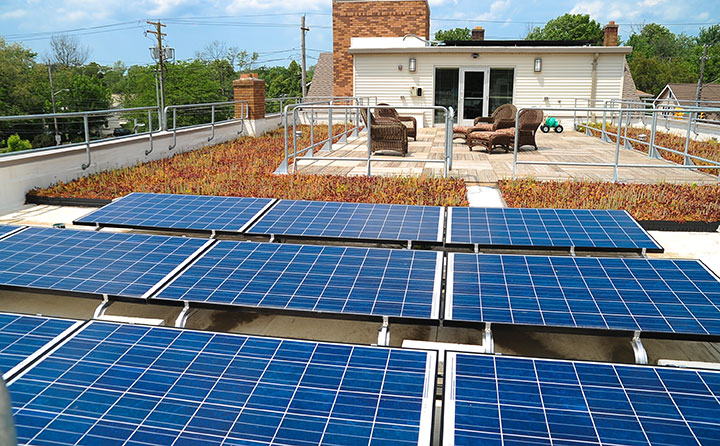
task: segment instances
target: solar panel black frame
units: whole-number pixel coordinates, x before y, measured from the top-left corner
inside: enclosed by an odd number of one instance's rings
[[[389,243],[405,243],[439,245],[443,243],[445,222],[444,207],[438,206],[405,205],[387,204],[338,202],[280,199],[262,216],[257,220],[244,233],[248,235],[258,235],[271,236],[276,238],[281,237],[290,240],[304,240],[308,239],[332,241],[342,241]],[[276,231],[265,230],[259,231],[257,227],[269,222],[272,217],[277,221],[282,215],[275,217],[277,212],[285,213],[288,209],[280,210],[285,206],[292,206],[297,203],[304,207],[298,215],[303,212],[305,208],[315,203],[329,204],[344,207],[370,206],[415,208],[435,208],[439,209],[438,224],[433,239],[424,239],[369,237],[358,237],[330,235],[309,235],[303,234],[298,231],[292,232],[288,229]]]
[[[119,408],[114,417],[106,416],[110,413],[103,408],[102,392],[115,394],[119,403],[125,395],[142,400],[146,398],[160,400],[161,404],[154,406],[142,422],[154,419],[147,427],[138,429],[131,422],[126,429],[135,432],[142,430],[144,435],[157,433],[158,428],[153,426],[161,423],[160,431],[171,430],[177,418],[188,418],[185,427],[189,426],[195,417],[207,419],[209,410],[205,408],[203,416],[195,409],[188,411],[179,410],[181,406],[216,406],[222,412],[229,407],[239,406],[252,412],[262,412],[249,400],[255,396],[269,404],[265,413],[280,412],[271,405],[274,396],[283,399],[284,395],[258,391],[256,396],[254,383],[265,382],[265,386],[292,386],[294,376],[300,370],[296,367],[288,367],[285,363],[307,364],[294,387],[309,386],[310,390],[333,391],[332,382],[340,379],[335,392],[347,394],[341,404],[337,396],[327,416],[317,415],[326,403],[324,399],[300,399],[311,406],[303,414],[310,410],[308,417],[327,420],[328,424],[334,419],[351,428],[353,423],[386,424],[378,444],[416,444],[386,438],[392,425],[389,420],[379,420],[383,394],[389,398],[383,409],[395,412],[408,409],[401,398],[413,398],[419,401],[417,435],[417,446],[430,446],[434,433],[436,375],[438,368],[438,355],[436,351],[325,342],[310,340],[224,333],[166,327],[154,327],[103,321],[91,321],[58,346],[48,355],[8,383],[10,394],[16,393],[13,400],[16,423],[21,441],[24,427],[40,428],[41,432],[56,420],[55,431],[76,435],[80,432],[67,429],[67,419],[73,417],[78,418],[77,412],[100,412],[105,423],[98,431],[112,427],[112,423],[121,424],[120,415],[131,415],[130,410],[147,411],[147,404],[131,405],[112,404],[110,408]],[[43,390],[54,389],[60,387],[76,387],[75,391],[91,400],[84,404],[62,407],[62,411],[72,408],[72,412],[65,415],[65,420],[56,419],[55,415],[49,416],[50,411],[56,411],[63,405],[57,392],[49,392],[46,396],[48,405],[38,401],[41,410],[32,412],[47,420],[44,428],[35,419],[31,426],[22,425],[24,418],[17,416],[16,405],[27,405],[27,397],[33,398]],[[206,446],[211,443],[200,442],[213,434],[207,431],[220,430],[227,421],[248,425],[247,421],[236,418],[223,419],[222,413],[211,412],[211,416],[216,415],[219,426],[212,424],[205,425],[205,432],[194,432],[189,442],[171,443],[181,445]],[[356,419],[334,411],[338,406],[349,407],[367,406],[351,396],[356,395],[362,401],[375,394],[379,395],[372,421],[366,421],[367,415],[359,411]],[[388,351],[382,379],[383,385],[377,390],[366,390],[356,386],[372,384],[372,377],[378,369],[378,355],[371,352]],[[360,375],[353,379],[361,381],[352,388],[344,388],[347,373],[323,374],[322,366],[329,368],[356,369]],[[167,335],[157,336],[142,345],[135,341],[127,341],[139,330],[148,330],[141,338],[151,331],[179,333],[174,337]],[[92,333],[85,337],[84,332],[101,331],[109,325],[131,330],[131,333],[115,331],[100,342],[94,341]],[[396,375],[403,372],[422,376],[422,390],[417,382],[408,381],[406,387],[399,382]],[[222,361],[207,361],[198,359],[221,355],[227,347],[231,363],[223,369]],[[108,352],[99,351],[95,353],[100,343],[113,342],[127,344],[128,348],[113,348]],[[423,368],[403,363],[409,360],[408,354],[422,355],[425,359]],[[67,368],[62,361],[93,367],[89,376],[76,367]],[[153,376],[141,384],[143,378],[160,359],[168,365],[164,367],[155,367]],[[18,396],[17,383],[30,384],[31,392]],[[177,392],[170,392],[177,386],[187,388],[191,394],[178,399]],[[293,414],[299,410],[293,393],[284,414],[294,407]],[[153,355],[146,351],[149,347],[162,350],[155,361],[147,361]],[[300,348],[298,344],[308,344],[317,346],[306,359],[306,351]],[[95,417],[85,416],[89,427],[100,426]],[[251,438],[234,434],[232,439],[234,444]],[[88,379],[94,383],[90,386],[75,384],[78,379]],[[223,388],[216,388],[226,371],[229,375]],[[180,375],[174,382],[161,379],[167,374]],[[135,361],[151,365],[136,368],[126,363]],[[310,364],[314,364],[312,378],[305,382],[308,369]],[[229,338],[245,339],[239,349]],[[206,378],[198,368],[206,366],[211,370]],[[256,363],[265,359],[269,362],[264,369]],[[35,371],[49,363],[49,370],[41,370],[34,376]],[[100,369],[114,370],[114,374],[99,373]],[[318,363],[313,362],[315,351],[321,356]],[[240,356],[242,348],[253,341],[246,352]],[[270,365],[275,359],[282,363],[271,369]],[[340,360],[344,350],[348,350],[347,359]],[[174,345],[182,338],[186,347]],[[64,355],[54,355],[67,345]],[[390,370],[396,371],[394,379],[387,375]],[[398,426],[402,425],[402,415],[397,415]],[[264,382],[266,369],[272,375]],[[357,349],[362,350],[356,359],[353,353]],[[271,443],[260,441],[250,441],[259,445]],[[211,389],[208,383],[209,379],[216,382]],[[50,378],[55,373],[61,374],[61,378]],[[270,343],[279,343],[276,347],[265,345]],[[272,347],[275,354],[266,354]],[[243,396],[247,403],[238,403]],[[317,443],[301,442],[307,446]],[[75,444],[74,440],[61,444]],[[211,445],[220,445],[221,439]],[[247,385],[254,388],[248,393]],[[288,374],[291,380],[282,379]],[[201,398],[202,393],[207,393],[206,398]],[[56,438],[51,444],[60,443]],[[203,338],[209,339],[203,346]],[[196,422],[193,431],[199,429]],[[219,375],[220,379],[216,380],[213,375]],[[170,351],[171,345],[175,347],[175,351]],[[169,386],[167,392],[161,389]],[[391,433],[396,439],[398,433]],[[123,388],[132,389],[127,393]],[[211,341],[219,341],[211,346]],[[76,342],[81,345],[68,345]],[[138,346],[137,352],[131,351]]]
[[[176,275],[147,299],[151,303],[159,303],[176,306],[187,306],[193,308],[202,308],[220,310],[240,310],[267,314],[290,315],[304,317],[369,321],[382,321],[385,316],[392,322],[399,323],[433,325],[438,325],[440,321],[441,293],[443,282],[444,253],[439,251],[393,249],[338,246],[283,244],[260,242],[221,240],[214,244],[191,262],[183,271]],[[435,268],[433,272],[433,285],[430,317],[425,317],[346,312],[335,312],[328,310],[312,310],[271,306],[245,305],[163,297],[163,293],[170,289],[181,288],[175,284],[186,279],[185,275],[193,271],[193,267],[197,265],[215,254],[214,250],[221,246],[225,249],[233,245],[237,247],[263,246],[277,248],[271,256],[283,250],[287,251],[296,249],[305,256],[311,255],[302,251],[312,251],[325,249],[348,252],[359,252],[363,251],[386,252],[390,255],[420,255],[435,258]],[[205,279],[223,281],[231,276],[214,278],[202,276],[198,280]],[[221,259],[208,265],[210,269],[226,259],[227,255]],[[240,266],[226,267],[236,272],[240,270]],[[328,283],[333,279],[334,275],[327,275]],[[220,289],[215,289],[214,292],[225,293]],[[191,291],[193,287],[188,287],[186,291]],[[247,257],[242,261],[248,261]],[[277,284],[284,285],[278,281]]]
[[[711,307],[714,315],[720,316],[720,278],[700,260],[592,257],[551,256],[537,255],[449,253],[447,259],[445,295],[443,324],[448,326],[475,327],[489,323],[491,326],[529,328],[537,332],[623,336],[639,333],[645,338],[717,341],[720,336],[720,319],[697,315],[693,312],[707,309],[698,307]],[[551,276],[547,266],[539,265],[548,275],[530,274],[531,284],[525,283],[524,274],[510,279],[521,282],[509,284],[515,288],[532,287],[533,296],[525,294],[511,295],[507,285],[507,274],[500,272],[493,277],[496,282],[478,283],[478,290],[485,285],[490,292],[500,291],[485,298],[494,299],[524,299],[523,306],[513,308],[511,302],[504,308],[490,307],[490,311],[510,311],[511,321],[492,318],[485,320],[482,314],[476,319],[453,317],[456,290],[454,278],[456,273],[455,260],[457,256],[464,257],[481,259],[525,259],[526,271],[530,270],[529,262],[539,262],[548,259],[561,263],[569,262],[573,264],[595,262],[608,263],[664,265],[677,264],[696,265],[695,269],[701,272],[704,280],[696,280],[704,287],[712,287],[714,291],[700,290],[692,291],[692,296],[677,297],[677,292],[690,294],[691,291],[680,289],[666,291],[652,288],[633,290],[620,288],[631,300],[625,301],[622,297],[614,298],[607,290],[618,292],[618,288],[594,288],[599,297],[593,296],[586,284],[577,287],[564,285],[558,280],[557,271]],[[637,318],[648,319],[657,317],[631,311],[628,305],[639,308],[646,304],[648,300],[670,328],[673,321],[679,325],[684,320],[694,321],[705,331],[661,331],[657,329],[644,330],[640,327],[622,326],[623,318],[629,318],[637,322]],[[600,318],[607,324],[607,317],[612,318],[617,325],[613,328],[602,327],[598,325],[542,324],[515,322],[514,311],[525,313],[538,312],[543,320],[547,315],[569,317],[577,324],[576,318],[581,317],[585,319]],[[537,285],[532,277],[554,277],[556,288],[561,290],[562,296],[543,298],[549,307],[558,303],[564,303],[563,311],[553,308],[549,310],[543,309],[536,296],[536,288],[543,288],[544,284]],[[599,310],[601,306],[605,308],[615,306],[619,300],[624,306],[628,314],[617,314]],[[606,275],[607,282],[629,280],[625,286],[631,285],[636,276],[622,277],[614,273]],[[682,317],[669,313],[680,308],[670,307],[678,302],[691,317]],[[693,279],[685,276],[682,286],[693,283]],[[571,291],[576,294],[569,299],[564,291]],[[575,311],[571,309],[570,303],[585,311]],[[669,306],[661,313],[656,305]],[[532,301],[538,310],[527,307]],[[592,303],[594,311],[588,311],[587,306]],[[657,301],[644,291],[651,292]],[[657,270],[654,266],[652,270],[657,276]],[[704,299],[699,302],[698,294]],[[646,319],[644,323],[655,322]],[[599,280],[591,276],[589,280]],[[585,276],[577,275],[581,280]],[[462,293],[468,296],[473,293]],[[692,305],[693,311],[687,308]],[[553,292],[549,289],[542,291]]]
[[[636,252],[663,253],[664,248],[625,210],[558,209],[536,208],[485,208],[463,207],[447,207],[446,236],[446,245],[450,247],[474,247],[490,249],[566,250],[605,252]],[[496,243],[484,241],[473,243],[472,238],[472,230],[467,236],[468,240],[457,240],[457,230],[453,230],[453,216],[459,212],[467,212],[469,218],[471,213],[478,212],[502,213],[504,219],[506,214],[518,214],[522,217],[522,213],[530,213],[533,219],[546,212],[563,213],[606,214],[615,219],[612,214],[622,215],[631,222],[635,231],[641,231],[647,242],[641,246],[633,241],[632,246],[616,246],[595,246],[591,243],[582,243],[573,245],[572,243],[553,243],[547,231],[541,230],[550,242],[543,244],[533,244],[532,241],[519,243],[507,242]],[[526,239],[528,235],[534,231],[527,229],[528,225],[523,223],[524,230],[519,234],[521,239]],[[491,223],[481,225],[478,230],[484,233]],[[510,232],[506,230],[507,238],[511,240]],[[595,229],[603,227],[596,225]],[[563,229],[567,226],[563,222]]]
[[[575,445],[626,444],[630,445],[707,444],[717,440],[720,427],[720,372],[713,370],[698,370],[663,367],[540,358],[488,355],[474,353],[446,351],[444,365],[443,407],[440,438],[443,445],[472,444],[482,441],[495,445]],[[466,377],[470,383],[462,391],[466,396],[457,411],[457,356],[476,361],[483,366],[472,369],[470,364],[463,364],[464,375],[475,369],[475,375]],[[463,442],[455,442],[457,413],[465,418],[462,425],[466,434]],[[595,440],[589,439],[588,431],[595,431]],[[614,375],[604,374],[606,368],[612,368]],[[685,427],[685,436],[679,435],[680,427]],[[498,374],[498,362],[502,363],[502,374]],[[537,435],[543,428],[548,437]],[[522,367],[510,368],[513,363]],[[492,365],[482,364],[492,360]]]
[[[0,356],[3,363],[12,363],[12,367],[2,370],[2,379],[7,382],[72,333],[79,329],[85,322],[80,320],[5,312],[0,312]],[[46,331],[51,324],[63,324],[56,329],[52,328],[52,333],[46,334],[36,331]],[[33,325],[31,330],[27,331],[21,326],[29,321]],[[8,340],[12,342],[5,345]]]
[[[62,265],[54,265],[47,259],[34,265],[33,269],[39,268],[39,272],[35,273],[36,279],[30,283],[11,283],[2,277],[7,271],[2,269],[2,264],[7,258],[0,258],[0,289],[76,297],[91,298],[106,297],[112,300],[132,302],[145,301],[189,262],[216,241],[194,238],[157,235],[136,234],[65,229],[29,227],[0,240],[0,253],[7,256],[6,246],[10,243],[20,242],[20,238],[53,233],[62,234],[69,237],[78,236],[86,236],[85,242],[90,242],[94,239],[114,240],[115,244],[122,240],[144,240],[149,243],[153,240],[163,241],[156,246],[164,249],[162,245],[167,242],[183,242],[177,247],[182,250],[184,246],[190,246],[184,260],[169,268],[160,279],[141,293],[104,292],[99,288],[85,290],[47,285],[31,284],[40,281],[50,281],[50,275],[42,270],[55,266],[62,267],[70,263],[75,263],[79,265],[87,265],[80,256],[73,257],[67,256]],[[106,258],[91,257],[91,261],[107,264],[103,269],[117,269],[121,260],[113,255]],[[22,250],[17,250],[12,253],[24,257],[36,255],[39,253],[28,254]],[[27,277],[28,272],[18,272],[7,273],[15,275],[15,279]],[[73,280],[87,281],[88,278],[76,278],[65,276],[61,280]],[[87,273],[93,268],[79,268]],[[112,281],[108,280],[104,285],[111,287]],[[131,258],[135,254],[127,251]],[[149,270],[140,275],[150,274]],[[134,265],[139,262],[129,261]],[[71,250],[77,246],[69,246]],[[158,254],[146,253],[155,256]],[[83,252],[89,252],[90,248]]]
[[[152,230],[160,230],[187,233],[199,233],[240,234],[253,223],[278,200],[271,198],[239,197],[200,195],[146,193],[132,192],[74,221],[73,224],[100,227],[109,227]],[[242,201],[248,201],[248,207],[258,207],[250,211],[252,215],[244,218],[242,224],[238,223],[233,229],[227,229],[228,225],[218,225],[211,227],[216,219],[202,227],[192,227],[197,225],[198,218],[185,224],[176,225],[150,224],[118,223],[118,217],[105,218],[104,214],[108,212],[118,212],[114,209],[127,209],[126,213],[138,215],[146,211],[144,207],[166,211],[173,206],[180,206],[174,212],[183,212],[182,217],[178,216],[178,221],[182,221],[183,217],[191,218],[193,210],[184,209],[192,205],[188,203],[182,205],[178,204],[181,200],[207,201],[205,202],[218,201],[242,207]],[[153,200],[164,201],[172,201],[164,205],[160,203],[153,203]],[[204,203],[196,203],[192,206],[200,207]],[[252,206],[255,202],[260,206]],[[229,213],[228,208],[223,215]],[[135,219],[140,217],[131,217]]]

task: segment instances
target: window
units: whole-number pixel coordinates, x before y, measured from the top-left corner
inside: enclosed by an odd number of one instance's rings
[[[490,85],[489,112],[490,114],[501,105],[513,102],[514,73],[514,69],[497,69],[491,68],[490,73]]]
[[[434,103],[436,106],[453,107],[457,116],[458,100],[459,76],[459,68],[436,68],[435,73]],[[445,113],[436,109],[434,116],[434,123],[443,123],[445,119]]]

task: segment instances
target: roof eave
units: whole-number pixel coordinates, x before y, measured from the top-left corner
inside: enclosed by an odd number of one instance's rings
[[[404,48],[349,48],[349,54],[406,54],[411,53],[415,54],[428,53],[527,53],[531,54],[544,53],[587,54],[628,54],[632,52],[632,47],[625,46],[611,47],[602,46],[562,47],[535,46],[529,47],[510,46],[506,47],[461,47],[439,46],[425,46],[427,47]]]

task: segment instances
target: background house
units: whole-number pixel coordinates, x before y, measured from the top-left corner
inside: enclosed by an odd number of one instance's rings
[[[720,106],[720,84],[707,84],[702,87],[699,103],[697,100],[697,83],[674,83],[666,85],[662,91],[653,102],[654,107],[664,107],[673,110],[677,109],[690,105],[698,105],[702,107],[716,107]],[[710,113],[704,117],[709,120],[720,120],[720,114],[716,113]]]

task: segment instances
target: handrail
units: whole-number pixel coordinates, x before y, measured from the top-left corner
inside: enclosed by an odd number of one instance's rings
[[[655,137],[658,113],[666,113],[668,109],[660,108],[646,108],[639,110],[635,108],[623,108],[621,103],[620,108],[608,107],[574,107],[570,108],[556,107],[526,107],[518,108],[515,119],[515,135],[519,135],[519,116],[522,111],[529,110],[572,112],[575,121],[577,120],[577,112],[587,112],[588,120],[584,125],[575,123],[576,127],[585,127],[587,132],[589,128],[589,116],[590,112],[603,112],[603,124],[600,130],[604,142],[607,135],[605,127],[606,112],[618,113],[618,126],[617,124],[615,157],[613,163],[606,163],[551,161],[518,161],[519,138],[514,138],[513,149],[513,179],[517,178],[517,165],[578,166],[611,167],[614,169],[613,182],[618,182],[618,171],[619,167],[628,168],[682,168],[697,169],[701,168],[714,169],[720,169],[720,162],[688,154],[692,119],[688,119],[688,126],[684,152],[656,145]],[[648,157],[657,158],[658,149],[681,155],[685,158],[682,165],[674,163],[668,164],[631,164],[619,162],[619,155],[621,139],[623,139],[623,148],[630,149],[629,141],[648,145]],[[627,114],[628,122],[630,116],[639,111],[652,114],[651,134],[650,141],[644,141],[628,137],[627,132],[629,125],[625,125],[625,135],[622,134],[623,116]],[[693,115],[703,111],[710,112],[720,111],[720,109],[711,107],[700,108],[692,110],[677,110],[676,112]],[[697,165],[690,161],[695,160],[712,164],[710,165]],[[587,101],[602,101],[591,99],[575,99],[575,105],[578,100]],[[605,101],[613,104],[612,101]]]
[[[165,128],[169,131],[172,131],[173,136],[172,143],[167,150],[173,150],[177,144],[177,130],[204,126],[208,123],[177,127],[177,110],[182,109],[211,107],[211,134],[207,140],[208,142],[213,140],[215,136],[215,126],[217,123],[230,122],[239,119],[244,129],[244,122],[249,116],[249,103],[245,100],[236,100],[232,101],[215,102],[207,103],[174,105],[166,106],[163,112],[163,122],[167,125],[167,117],[168,111],[172,110],[172,128]],[[215,111],[217,106],[226,106],[229,105],[240,106],[240,118],[235,117],[221,121],[215,122]],[[238,133],[239,135],[242,131],[241,129]]]
[[[297,164],[299,160],[315,159],[311,150],[321,144],[327,144],[331,151],[333,139],[337,136],[346,136],[350,131],[347,127],[347,111],[354,111],[357,118],[361,109],[365,109],[369,118],[373,109],[420,110],[439,110],[445,113],[445,143],[443,159],[402,159],[403,162],[444,163],[444,177],[447,177],[449,171],[452,167],[452,128],[454,121],[454,111],[453,107],[433,106],[383,106],[359,104],[355,105],[321,105],[299,104],[292,108],[293,118],[293,128],[296,127],[298,111],[303,110],[328,110],[328,116],[329,136],[324,140],[315,143],[311,138],[311,145],[298,151],[296,146],[295,131],[293,135],[293,173],[297,173]],[[387,162],[388,158],[376,158],[372,157],[371,140],[371,126],[366,125],[365,130],[367,134],[367,156],[363,158],[333,157],[322,157],[322,160],[335,161],[366,161],[366,175],[372,177],[371,162]],[[345,111],[346,130],[337,135],[332,134],[332,109]],[[292,106],[287,106],[284,118],[286,130],[286,147],[285,160],[276,173],[286,173],[290,156],[287,150],[287,129],[288,125],[287,114]],[[310,151],[306,157],[301,155],[306,151]]]

